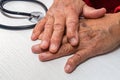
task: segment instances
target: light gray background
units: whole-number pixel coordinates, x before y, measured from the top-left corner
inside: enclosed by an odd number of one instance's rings
[[[120,49],[118,49],[111,53],[106,55],[93,58],[82,64],[71,74],[66,74],[64,71],[64,65],[66,62],[66,60],[71,56],[65,57],[47,62],[41,62],[38,60],[38,56],[32,53],[31,50],[31,46],[34,44],[38,43],[38,41],[36,42],[31,41],[30,38],[32,32],[32,28],[31,30],[15,31],[12,31],[8,30],[0,29],[0,80],[120,80]],[[7,19],[7,18],[1,15],[1,12],[0,14],[0,23],[12,24],[16,25],[18,24],[22,24],[21,22],[17,21],[11,21],[11,19]],[[18,5],[12,3],[7,5],[11,6],[15,5],[18,6],[13,8],[18,9],[17,7],[24,7],[32,6],[34,5],[16,4]],[[49,8],[50,4],[51,6],[52,0],[40,0],[43,1]],[[24,21],[24,23],[27,23],[27,21]],[[36,9],[36,7],[32,7],[34,8]],[[41,10],[39,9],[41,8],[37,9],[37,10]],[[23,11],[24,8],[22,8]],[[26,11],[28,10],[27,8]]]

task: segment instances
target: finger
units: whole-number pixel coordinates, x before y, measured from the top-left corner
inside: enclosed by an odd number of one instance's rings
[[[42,39],[44,32],[45,31],[42,31],[38,38],[39,40],[43,40]]]
[[[48,20],[45,25],[44,33],[42,37],[42,42],[40,46],[42,49],[47,49],[48,48],[50,44],[50,40],[53,32],[53,28],[54,20],[52,16],[50,16],[49,15]]]
[[[39,36],[42,31],[43,31],[45,23],[46,23],[47,19],[45,18],[43,18],[43,19],[39,21],[33,30],[33,32],[31,38],[33,40],[39,39],[38,38]]]
[[[33,46],[32,47],[31,49],[33,53],[38,54],[38,53],[44,51],[40,48],[40,44],[37,44]]]
[[[86,50],[82,50],[77,52],[70,58],[68,60],[65,66],[65,71],[66,73],[70,73],[74,71],[79,64],[83,62],[89,58],[91,53],[92,53],[92,50],[84,49]]]
[[[72,13],[68,13],[66,21],[67,31],[67,36],[68,40],[71,44],[72,46],[76,46],[78,43],[78,28],[79,22],[78,15],[74,12],[70,12]]]
[[[62,41],[65,28],[65,17],[63,15],[59,14],[60,15],[55,15],[54,29],[51,39],[51,42],[49,51],[53,53],[57,52],[57,51],[60,46]]]
[[[64,35],[62,42],[62,44],[64,44],[68,43],[67,37],[65,36]]]
[[[35,44],[37,45],[32,46],[32,48],[31,48],[33,53],[37,54],[41,53],[49,51],[47,50],[49,49],[45,49],[45,50],[40,47],[41,42],[40,44]],[[67,41],[66,36],[64,36],[62,43],[63,44],[61,48],[60,47],[61,50],[66,52],[70,50],[71,49],[70,46],[72,45],[69,44],[67,45],[68,42]],[[62,53],[60,50],[56,53]],[[63,51],[63,53],[64,53],[64,52]]]
[[[62,44],[68,43],[67,37],[65,36],[64,35],[62,42]],[[39,40],[43,40],[42,39],[44,32],[44,30],[39,36]]]
[[[57,53],[56,54],[52,54],[52,53],[47,51],[39,54],[39,59],[42,61],[46,61],[58,58],[69,55],[76,51],[76,49],[69,44],[67,44],[69,43],[65,44],[62,46],[61,47]]]
[[[89,18],[98,18],[104,16],[106,12],[106,9],[104,8],[96,9],[92,7],[90,7],[86,5],[83,7],[83,13],[84,17]]]

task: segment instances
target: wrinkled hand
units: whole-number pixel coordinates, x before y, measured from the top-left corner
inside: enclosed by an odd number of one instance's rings
[[[88,18],[96,18],[100,17],[104,15],[106,11],[104,8],[99,9],[95,9],[86,5],[83,1],[84,0],[54,0],[54,3],[53,4],[48,11],[45,17],[45,18],[42,19],[36,26],[33,31],[32,38],[32,40],[35,40],[41,37],[41,36],[42,34],[42,38],[41,38],[42,42],[40,46],[42,49],[46,49],[49,48],[49,51],[53,53],[57,52],[57,51],[59,48],[61,44],[65,30],[66,30],[67,33],[66,34],[67,38],[72,46],[76,46],[77,45],[79,41],[78,40],[78,32],[79,20],[79,16],[81,16],[82,12],[84,16]]]
[[[79,28],[79,32],[80,42],[78,46],[76,47],[71,46],[68,42],[66,37],[65,35],[61,46],[57,54],[52,54],[52,53],[48,51],[44,51],[40,48],[39,44],[32,47],[32,51],[36,53],[41,53],[39,54],[39,58],[41,61],[45,61],[55,59],[64,56],[69,55],[74,53],[74,55],[73,56],[69,58],[65,66],[65,71],[68,73],[72,72],[79,64],[92,57],[99,55],[104,54],[111,51],[117,47],[120,43],[120,13],[115,13],[117,14],[106,14],[105,17],[97,19],[85,19],[81,20],[80,26]]]

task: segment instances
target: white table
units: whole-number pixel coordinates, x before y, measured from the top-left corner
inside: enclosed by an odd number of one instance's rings
[[[69,56],[67,57],[65,57],[51,61],[47,62],[40,62],[38,59],[37,55],[33,54],[31,51],[31,47],[34,43],[35,44],[39,42],[34,42],[30,40],[30,35],[31,37],[32,30],[14,31],[0,29],[0,80],[120,80],[120,49],[118,49],[106,55],[93,58],[82,64],[71,74],[66,74],[64,71],[64,67],[65,63]],[[0,13],[0,23],[6,23],[11,24],[9,18],[7,22],[5,17],[3,17]],[[53,0],[42,0],[48,7],[51,5],[52,1]],[[13,22],[12,24],[16,24],[18,22]],[[23,5],[22,3],[21,5]],[[27,8],[27,5],[26,6]]]

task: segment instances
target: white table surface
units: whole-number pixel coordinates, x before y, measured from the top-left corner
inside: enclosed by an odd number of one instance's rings
[[[72,74],[66,74],[64,71],[64,66],[69,56],[58,59],[52,61],[46,62],[41,62],[38,60],[38,56],[32,53],[31,51],[31,47],[34,43],[35,44],[39,42],[34,42],[30,40],[31,32],[32,34],[32,29],[30,30],[16,31],[12,31],[8,30],[0,29],[0,80],[120,80],[120,49],[118,49],[106,55],[93,58],[80,65]],[[20,24],[20,22],[12,22],[8,19],[1,15],[1,12],[0,15],[0,23],[15,24]],[[50,4],[51,6],[52,0],[40,0],[43,1],[49,8]],[[24,5],[24,7],[28,7],[28,5]],[[19,4],[22,5],[24,4]],[[9,5],[11,5],[10,3]]]

